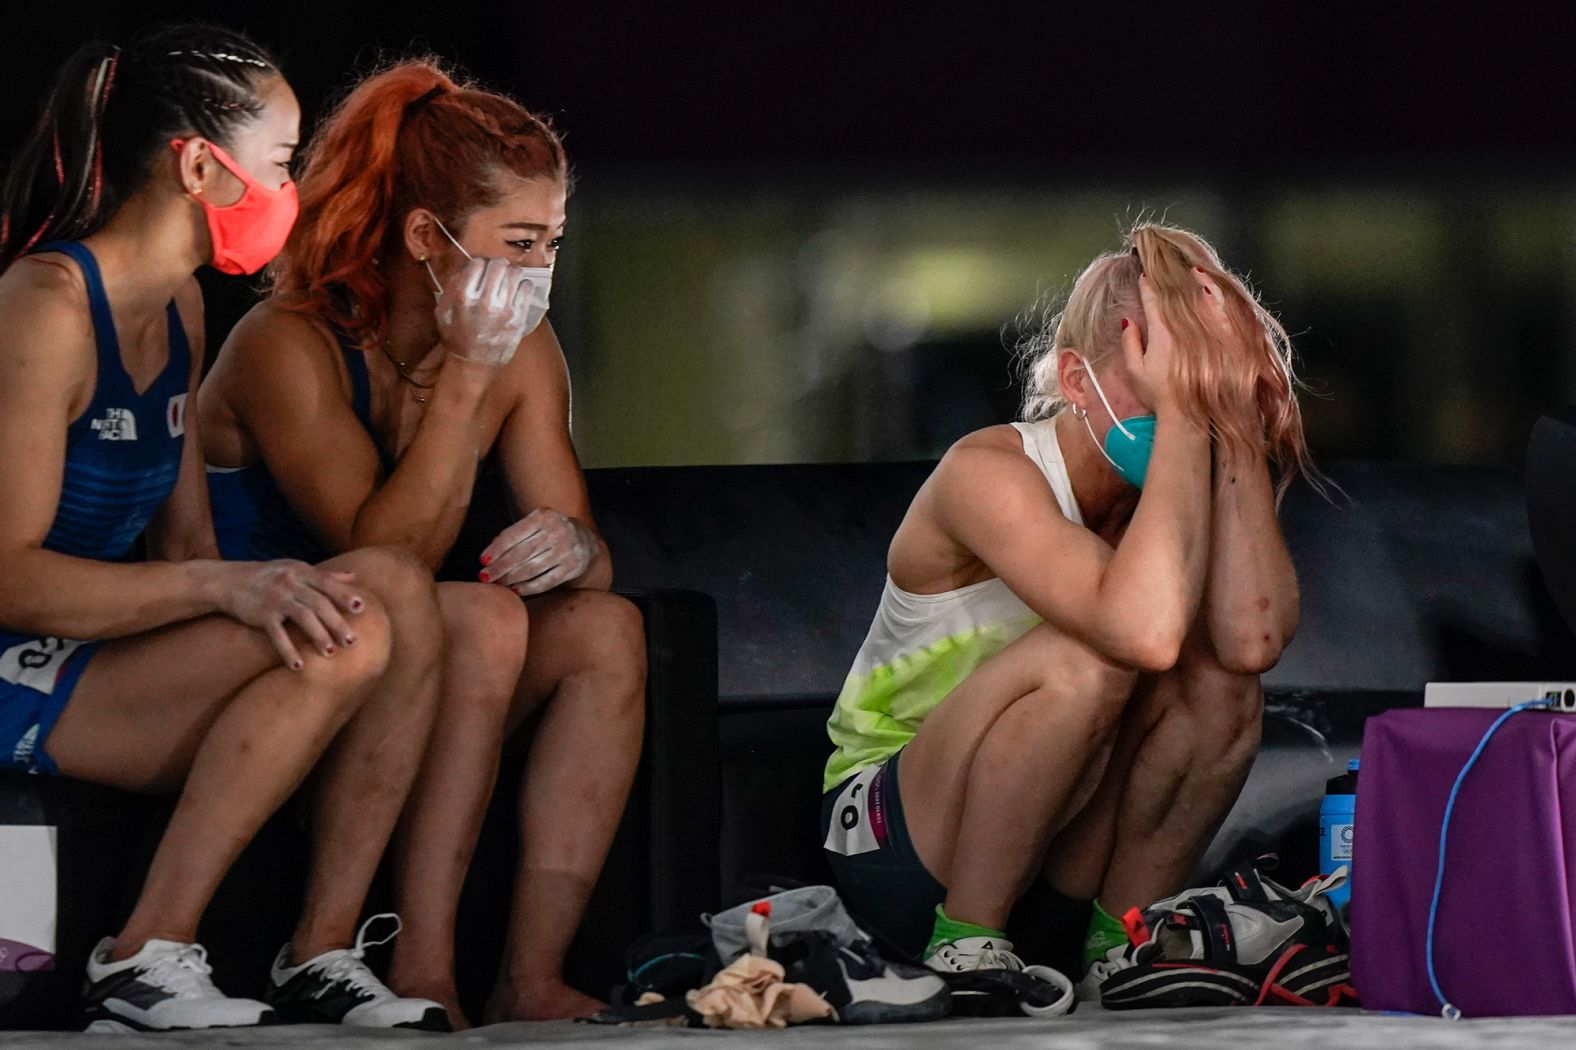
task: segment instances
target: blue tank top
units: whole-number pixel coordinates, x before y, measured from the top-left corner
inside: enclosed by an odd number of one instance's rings
[[[260,462],[239,468],[207,467],[209,498],[216,537],[222,556],[228,560],[266,560],[289,558],[317,564],[335,554],[327,549],[290,506],[264,463]],[[370,378],[363,352],[340,340],[340,347],[352,383],[352,410],[378,449],[385,476],[391,473],[394,465],[378,442],[371,420]]]
[[[167,306],[168,360],[164,369],[145,391],[138,393],[124,367],[117,335],[98,266],[88,247],[76,242],[49,242],[35,250],[71,256],[81,270],[87,290],[95,338],[97,363],[94,396],[85,411],[69,425],[61,490],[54,519],[42,547],[69,556],[105,561],[130,561],[138,538],[171,494],[178,479],[184,441],[185,406],[190,382],[190,351],[175,302]],[[0,651],[35,639],[33,635],[0,629]]]
[[[66,427],[66,461],[60,477],[60,497],[43,549],[97,561],[130,561],[140,535],[170,496],[181,473],[181,448],[186,442],[186,395],[191,384],[191,353],[175,302],[166,307],[171,359],[140,395],[120,358],[120,344],[94,253],[75,241],[51,241],[37,250],[67,255],[79,265],[88,296],[98,370],[88,408]],[[41,695],[55,694],[55,715],[70,693],[94,644],[0,629],[0,708],[11,705],[11,727],[27,731],[17,742],[10,762],[32,771],[53,771],[54,763],[39,745],[53,722],[4,683],[12,683]],[[0,736],[5,735],[6,714],[0,711]]]

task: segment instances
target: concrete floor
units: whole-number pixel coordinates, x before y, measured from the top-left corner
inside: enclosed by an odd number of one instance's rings
[[[1550,1048],[1576,1046],[1576,1017],[1467,1020],[1453,1023],[1434,1018],[1369,1014],[1354,1010],[1276,1008],[1165,1010],[1120,1013],[1085,1007],[1069,1017],[1043,1021],[1024,1019],[956,1019],[922,1025],[845,1028],[817,1026],[765,1032],[718,1032],[690,1029],[623,1029],[571,1023],[497,1025],[447,1037],[407,1032],[368,1033],[320,1026],[279,1027],[151,1036],[99,1036],[52,1032],[0,1032],[0,1050],[99,1050],[112,1045],[118,1050],[175,1050],[182,1047],[221,1046],[255,1050],[320,1046],[335,1050],[414,1050],[412,1043],[441,1041],[445,1047],[479,1050],[518,1046],[594,1046],[602,1050],[674,1050],[689,1043],[741,1050],[811,1050],[832,1046],[879,1050],[933,1050],[957,1046],[1010,1050],[1051,1047],[1055,1050],[1257,1050],[1467,1050],[1471,1048]]]

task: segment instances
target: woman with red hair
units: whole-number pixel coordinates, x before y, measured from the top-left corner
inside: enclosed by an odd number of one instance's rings
[[[496,454],[521,517],[482,553],[477,582],[438,587],[446,638],[442,708],[396,844],[395,885],[405,925],[387,977],[392,988],[443,1002],[457,1026],[464,1025],[455,990],[453,930],[458,898],[496,775],[501,744],[528,721],[536,723],[520,797],[522,852],[505,961],[485,1014],[488,1021],[579,1016],[600,1004],[563,983],[562,962],[609,847],[633,778],[643,730],[644,646],[639,613],[609,591],[612,564],[594,524],[570,432],[567,364],[544,315],[570,187],[566,156],[553,129],[510,98],[452,80],[429,60],[399,64],[362,81],[318,128],[300,178],[301,218],[275,266],[273,294],[237,325],[200,393],[216,529],[226,557],[259,559],[279,550],[307,560],[370,544],[397,546],[436,568],[445,560],[466,516],[480,458]]]

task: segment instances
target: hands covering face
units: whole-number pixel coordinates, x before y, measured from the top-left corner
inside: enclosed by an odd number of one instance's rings
[[[502,259],[473,258],[465,264],[456,279],[451,279],[439,296],[436,314],[440,337],[452,356],[497,367],[507,364],[540,315],[532,309],[539,274]]]
[[[1145,403],[1155,409],[1175,404],[1182,395],[1173,363],[1177,352],[1176,340],[1161,311],[1158,293],[1147,276],[1140,276],[1139,287],[1143,316],[1142,330],[1135,324],[1126,324],[1121,337],[1124,360],[1135,382],[1136,391]],[[1191,272],[1196,284],[1197,311],[1209,334],[1222,342],[1228,343],[1239,338],[1231,322],[1225,298],[1217,282],[1196,266]]]

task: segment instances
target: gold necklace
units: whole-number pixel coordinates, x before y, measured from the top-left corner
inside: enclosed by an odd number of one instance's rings
[[[386,340],[379,344],[382,351],[387,359],[395,366],[397,373],[402,381],[414,388],[422,390],[432,390],[436,384],[420,382],[412,376],[406,363],[396,358],[392,352]],[[414,399],[417,404],[424,405],[428,402],[428,398],[420,394],[415,394]]]

